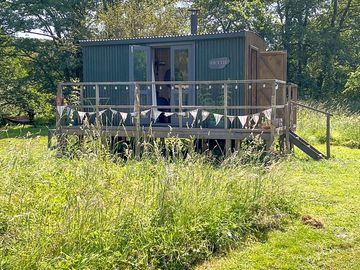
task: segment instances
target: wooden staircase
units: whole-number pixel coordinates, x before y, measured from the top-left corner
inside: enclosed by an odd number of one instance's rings
[[[318,150],[310,144],[295,133],[293,131],[289,131],[289,138],[291,143],[295,145],[301,150],[309,156],[315,160],[319,160],[324,159],[327,157],[324,155]]]

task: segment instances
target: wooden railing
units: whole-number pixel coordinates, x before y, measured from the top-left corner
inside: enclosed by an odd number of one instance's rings
[[[330,157],[330,122],[332,114],[326,111],[317,109],[318,108],[314,108],[305,104],[300,103],[295,101],[291,101],[291,103],[294,107],[295,108],[296,106],[305,108],[309,110],[323,114],[326,116],[326,158],[329,159]]]
[[[296,125],[296,112],[291,107],[291,102],[297,99],[297,93],[294,89],[295,84],[287,85],[286,82],[278,80],[224,80],[222,81],[177,81],[155,82],[90,82],[68,83],[62,83],[58,85],[57,94],[57,105],[61,105],[61,101],[63,98],[63,89],[67,87],[77,88],[80,100],[79,109],[84,110],[84,109],[91,110],[96,113],[97,119],[99,116],[100,109],[109,109],[128,110],[134,112],[135,117],[133,125],[140,131],[141,125],[141,111],[149,109],[166,109],[178,112],[178,127],[182,128],[184,124],[182,112],[196,109],[201,110],[219,110],[223,111],[224,119],[224,129],[230,129],[227,118],[230,114],[231,110],[246,111],[250,115],[255,111],[271,109],[271,119],[270,123],[271,135],[271,141],[276,135],[277,127],[287,132]],[[146,87],[150,91],[155,91],[156,87],[166,86],[171,86],[171,91],[175,92],[178,98],[177,104],[165,105],[141,104],[141,96],[142,88]],[[216,101],[223,99],[220,105],[201,105],[201,102],[197,104],[184,104],[183,95],[185,92],[194,91],[195,95],[199,86],[217,86],[220,90]],[[132,95],[132,101],[127,104],[101,104],[100,87],[127,87],[128,95]],[[229,89],[233,87],[239,91],[244,91],[245,100],[247,96],[256,87],[258,91],[261,90],[265,92],[263,102],[259,99],[256,103],[262,105],[249,105],[246,101],[241,103],[246,105],[233,105],[229,104],[229,98],[232,98]],[[84,101],[84,92],[89,88],[95,91],[95,104],[86,105]],[[62,128],[61,120],[58,116],[57,121],[57,128]],[[238,129],[244,129],[243,127]]]

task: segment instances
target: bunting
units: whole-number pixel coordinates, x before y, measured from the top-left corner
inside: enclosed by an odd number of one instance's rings
[[[68,107],[66,108],[67,112],[67,116],[68,118],[72,118],[73,114],[73,112],[74,112],[72,108]]]
[[[152,112],[152,118],[154,121],[155,123],[157,120],[163,112],[156,109],[153,109]]]
[[[86,115],[86,112],[80,111],[76,112],[78,113],[80,119],[80,123],[82,123]]]
[[[99,116],[101,117],[103,113],[104,113],[108,110],[106,109],[99,111]]]
[[[227,116],[227,117],[229,120],[232,125],[233,123],[236,118],[236,116]]]
[[[248,115],[243,115],[245,116],[238,116],[240,122],[242,126],[242,128],[245,128],[246,126],[247,121],[248,117]]]
[[[118,111],[110,108],[110,112],[111,111],[113,116],[117,114],[118,112]]]
[[[268,110],[264,110],[263,113],[265,117],[267,120],[271,120],[271,117],[272,109],[266,109]]]
[[[169,117],[175,114],[176,113],[170,112],[166,112],[164,113],[165,117]]]
[[[252,119],[255,123],[255,127],[258,123],[260,118],[260,113],[257,113],[252,115]]]
[[[123,121],[124,122],[125,122],[128,116],[128,113],[124,112],[120,112],[120,115]]]
[[[142,117],[146,117],[147,115],[150,111],[150,108],[149,110],[141,111],[140,113]]]
[[[201,120],[204,121],[207,119],[210,113],[207,111],[203,110],[202,112],[202,116]]]
[[[56,108],[60,118],[61,118],[66,107],[67,106],[57,106]]]
[[[191,116],[192,116],[194,120],[197,118],[198,113],[198,109],[194,109],[196,110],[193,110],[189,112]]]
[[[215,122],[216,127],[217,126],[223,117],[223,115],[214,113],[213,116],[214,114]]]

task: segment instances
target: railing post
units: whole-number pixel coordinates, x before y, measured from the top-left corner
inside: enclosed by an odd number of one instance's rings
[[[228,84],[226,83],[224,83],[224,129],[227,130],[228,128]],[[226,155],[230,154],[231,146],[231,140],[227,138],[225,140],[225,153]]]
[[[99,111],[100,99],[99,86],[97,83],[95,86],[95,107],[96,113],[96,117],[99,121]]]
[[[60,117],[58,112],[57,110],[57,106],[61,106],[63,105],[62,102],[62,85],[59,83],[57,86],[57,91],[56,106],[55,111],[56,109],[56,128],[59,129],[61,128],[61,117]]]
[[[183,115],[182,117],[183,107],[182,109],[183,104],[182,97],[183,99],[183,94],[182,89],[183,91],[182,85],[179,85],[179,89],[178,93],[179,97],[179,128],[182,128],[183,124]]]
[[[284,100],[286,102],[284,110],[284,114],[285,130],[285,140],[286,152],[289,153],[290,153],[290,138],[289,134],[290,130],[290,110],[289,112],[290,106],[290,100],[289,98]],[[286,97],[286,93],[287,89],[286,84],[283,85],[284,89],[283,89],[285,97]]]
[[[134,99],[134,107],[135,127],[136,131],[135,138],[135,156],[139,156],[140,152],[140,144],[139,146],[140,140],[140,116],[141,118],[140,109],[140,89],[139,84],[135,84]]]
[[[274,80],[272,84],[271,104],[271,148],[273,148],[275,135],[276,123],[275,124],[276,116],[276,81]]]
[[[326,158],[329,159],[330,159],[330,114],[326,114],[326,129],[327,127],[326,136]]]

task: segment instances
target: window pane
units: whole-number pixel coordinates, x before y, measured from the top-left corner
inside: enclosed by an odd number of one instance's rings
[[[175,50],[175,80],[178,81],[188,81],[188,64],[189,60],[188,51],[187,49],[177,49],[179,50]]]
[[[135,49],[134,52],[134,81],[147,81],[147,54],[145,50]]]

